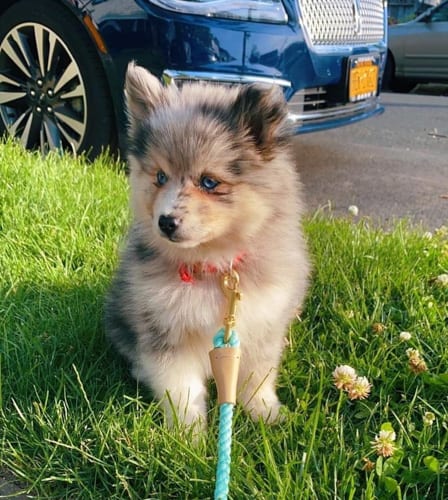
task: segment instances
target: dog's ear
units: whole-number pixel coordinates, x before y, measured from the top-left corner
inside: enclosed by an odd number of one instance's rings
[[[270,159],[273,155],[272,147],[284,142],[290,135],[290,131],[286,125],[287,107],[283,93],[278,86],[270,86],[258,84],[253,84],[243,85],[236,100],[234,108],[234,115],[238,126],[246,130],[254,140],[257,147],[265,159]]]
[[[132,62],[128,65],[125,82],[125,96],[126,104],[131,131],[134,130],[136,125],[150,115],[157,105],[164,101],[165,97],[164,89],[160,81],[146,69]]]

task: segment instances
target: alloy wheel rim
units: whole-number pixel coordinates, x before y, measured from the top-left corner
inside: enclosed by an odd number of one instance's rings
[[[79,66],[67,46],[59,36],[46,26],[38,23],[23,23],[10,30],[0,45],[0,116],[9,134],[16,137],[27,148],[40,148],[42,152],[66,149],[78,150],[86,133],[87,119],[87,108],[85,87]]]

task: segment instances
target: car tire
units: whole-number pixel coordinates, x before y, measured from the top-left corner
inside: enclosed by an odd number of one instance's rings
[[[382,90],[386,91],[391,90],[391,83],[393,79],[394,75],[394,62],[392,56],[390,52],[388,52],[387,55],[386,63],[383,75],[382,82]]]
[[[389,91],[397,92],[408,93],[415,87],[415,83],[409,81],[404,79],[397,79],[395,76],[395,64],[394,59],[391,53],[392,52],[388,52],[387,57],[382,83],[382,90]]]
[[[0,32],[0,131],[16,137],[26,148],[34,149],[38,148],[44,153],[50,150],[70,150],[77,153],[86,152],[91,159],[96,156],[107,146],[114,146],[114,118],[111,98],[103,68],[97,52],[83,25],[67,8],[51,0],[23,0],[14,4],[3,14]]]
[[[416,83],[413,82],[405,79],[400,79],[394,78],[391,83],[391,87],[390,87],[392,91],[400,93],[408,93],[412,91],[415,87]]]

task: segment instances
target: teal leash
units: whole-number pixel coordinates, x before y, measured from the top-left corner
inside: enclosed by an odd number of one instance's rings
[[[216,470],[216,479],[214,497],[215,500],[223,500],[227,499],[229,491],[231,455],[232,433],[233,412],[235,404],[232,402],[224,402],[220,404],[219,415],[218,450],[218,458]],[[232,330],[227,344],[224,340],[225,331],[223,327],[215,336],[213,340],[214,349],[226,349],[239,347],[239,340],[236,331]]]
[[[229,270],[222,277],[222,288],[228,302],[227,314],[224,318],[224,327],[218,331],[213,340],[214,349],[209,353],[212,371],[217,386],[218,402],[220,406],[219,415],[218,456],[214,500],[226,500],[229,492],[232,433],[232,424],[234,407],[236,403],[236,397],[240,357],[239,340],[234,328],[237,303],[242,298],[239,289],[239,275],[233,268],[231,263]]]

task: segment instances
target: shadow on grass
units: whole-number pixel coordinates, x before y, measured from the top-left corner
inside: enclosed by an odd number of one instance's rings
[[[135,381],[131,378],[127,364],[114,352],[105,337],[103,325],[103,300],[107,284],[70,286],[64,285],[24,283],[12,289],[1,292],[0,313],[3,319],[0,329],[1,387],[0,407],[4,409],[10,405],[12,397],[19,407],[38,398],[42,400],[64,397],[72,399],[85,398],[84,390],[94,406],[100,410],[102,403],[112,393],[121,400],[127,394],[135,395],[137,390]]]
[[[126,461],[120,453],[135,453],[130,442],[120,443],[136,432],[136,427],[151,426],[154,407],[151,396],[131,378],[128,367],[106,341],[102,322],[104,293],[107,285],[103,282],[96,285],[81,284],[77,286],[25,283],[10,290],[2,291],[0,297],[0,314],[4,320],[0,327],[0,419],[1,439],[0,450],[1,474],[7,474],[6,479],[0,478],[0,496],[5,494],[19,495],[24,492],[39,495],[71,488],[77,495],[85,488],[95,488],[95,474],[107,476],[102,482],[112,488],[115,468],[119,462],[126,466]],[[155,411],[156,421],[161,419],[160,413]],[[109,447],[118,451],[110,455]]]

